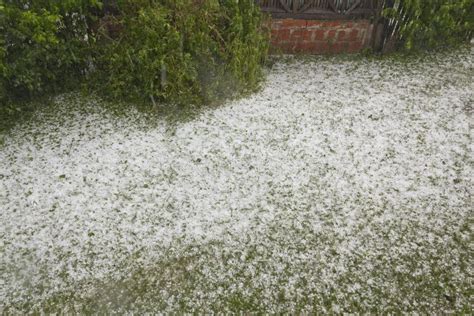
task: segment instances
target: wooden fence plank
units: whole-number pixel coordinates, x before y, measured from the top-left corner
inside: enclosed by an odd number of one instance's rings
[[[257,4],[259,4],[264,12],[269,12],[273,17],[284,18],[325,19],[346,19],[371,18],[375,16],[377,0],[277,0],[256,0]]]

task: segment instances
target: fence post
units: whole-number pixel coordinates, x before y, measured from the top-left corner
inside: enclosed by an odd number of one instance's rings
[[[381,39],[378,39],[383,32],[379,31],[380,26],[380,22],[382,18],[382,14],[384,7],[384,0],[377,0],[376,2],[375,15],[373,23],[373,27],[371,41],[371,46],[373,51],[377,51],[380,49],[377,44],[381,42]]]
[[[382,38],[382,42],[381,49],[382,53],[384,53],[392,51],[395,49],[397,34],[397,24],[393,19],[389,20],[390,19],[385,19],[384,22],[384,28]],[[393,8],[395,4],[395,0],[385,0],[385,8]],[[399,3],[403,4],[403,0],[400,0]]]

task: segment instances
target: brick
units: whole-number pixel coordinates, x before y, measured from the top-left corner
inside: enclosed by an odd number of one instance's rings
[[[355,41],[359,40],[359,30],[355,29],[352,29],[350,32],[349,37],[349,41]]]
[[[295,46],[294,51],[300,53],[307,53],[311,52],[312,44],[313,43],[305,42],[301,42],[303,43],[299,43]]]
[[[336,30],[328,30],[330,31],[326,31],[325,39],[330,41],[335,39],[336,35]]]
[[[272,30],[279,30],[283,28],[284,28],[283,23],[283,21],[278,21],[276,22],[272,22],[271,27]]]
[[[325,31],[320,29],[321,30],[318,30],[314,31],[314,36],[313,40],[318,41],[323,41],[325,38]]]
[[[306,41],[310,42],[314,40],[314,36],[315,36],[313,31],[309,30],[303,30],[302,38],[305,42]]]
[[[341,44],[343,43],[332,43],[334,44],[330,44],[330,48],[329,51],[334,54],[338,54],[338,53],[342,52],[342,48]]]
[[[338,31],[337,36],[337,40],[340,41],[344,40],[346,39],[348,34],[347,33],[347,32],[343,30],[339,30],[341,31]]]
[[[292,44],[287,47],[289,47],[288,50],[289,53],[297,53],[298,45],[296,43],[292,43]]]
[[[305,44],[301,43],[298,43],[294,45],[291,50],[293,51],[291,52],[297,53],[301,53],[305,52],[305,46],[306,48]]]
[[[348,48],[348,52],[353,53],[360,52],[363,48],[363,46],[362,42],[350,42]]]
[[[307,20],[306,23],[306,27],[310,29],[318,29],[322,27],[323,23],[322,21],[316,20]]]
[[[276,39],[280,41],[286,41],[290,39],[290,30],[279,30],[276,35]]]
[[[293,29],[291,30],[290,31],[290,41],[297,41],[301,40],[305,31],[304,29]]]
[[[325,27],[332,28],[341,27],[341,21],[327,21],[325,22],[324,22],[323,26]]]
[[[329,44],[325,42],[319,42],[315,44],[312,49],[312,53],[317,54],[325,54],[329,52]]]
[[[325,43],[320,46],[320,52],[324,54],[327,54],[331,52],[331,45],[329,43]]]
[[[283,22],[282,26],[292,28],[297,27],[301,28],[302,27],[306,27],[306,20],[298,19],[284,19]]]
[[[345,52],[350,53],[358,52],[365,47],[365,43],[370,37],[371,33],[369,32],[370,26],[369,21],[328,21],[310,20],[286,19],[276,19],[271,25],[271,37],[272,51],[286,53],[326,54],[329,53],[341,53]]]
[[[330,47],[329,43],[325,41],[320,41],[322,42],[314,42],[314,46],[313,51],[319,53],[327,53],[330,51]]]

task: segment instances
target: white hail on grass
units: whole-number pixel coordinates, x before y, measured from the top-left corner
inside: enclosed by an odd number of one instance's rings
[[[189,264],[190,271],[198,267],[208,281],[191,289],[186,300],[186,305],[204,311],[207,303],[233,292],[251,296],[255,288],[262,289],[260,302],[269,312],[294,311],[297,302],[306,299],[306,309],[325,295],[332,295],[333,302],[325,307],[334,312],[351,310],[351,297],[365,308],[380,308],[391,303],[391,294],[415,308],[422,303],[405,298],[382,272],[389,271],[429,277],[433,257],[439,259],[438,266],[459,267],[462,253],[455,247],[438,254],[440,247],[448,245],[471,214],[472,174],[472,148],[473,56],[471,52],[436,55],[429,60],[406,64],[393,60],[371,61],[364,60],[346,61],[319,58],[303,61],[278,62],[272,67],[262,91],[251,96],[199,114],[196,118],[171,124],[164,120],[149,126],[142,114],[130,110],[126,117],[115,117],[94,102],[67,95],[56,98],[53,113],[39,112],[34,121],[15,127],[0,149],[0,302],[7,306],[26,301],[40,301],[59,291],[72,290],[81,282],[97,279],[117,279],[161,260],[169,253],[178,253],[193,245],[201,245],[216,255],[239,253],[227,262],[209,256]],[[171,312],[180,297],[161,290]],[[413,268],[404,263],[416,254],[419,264]],[[387,294],[386,299],[374,301],[375,289]],[[452,267],[456,281],[468,277]],[[458,307],[466,303],[467,297],[460,295],[456,303]],[[246,278],[253,279],[250,285],[241,282]]]

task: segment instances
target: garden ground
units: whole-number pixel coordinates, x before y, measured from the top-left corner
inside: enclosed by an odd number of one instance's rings
[[[132,109],[118,115],[110,105],[75,95],[63,95],[4,136],[0,150],[0,312],[10,314],[29,312],[209,312],[213,311],[318,312],[419,312],[424,313],[471,312],[472,276],[472,120],[474,96],[474,59],[472,47],[402,61],[395,58],[376,60],[353,58],[289,58],[275,62],[260,93],[182,117],[170,113],[164,119]]]

